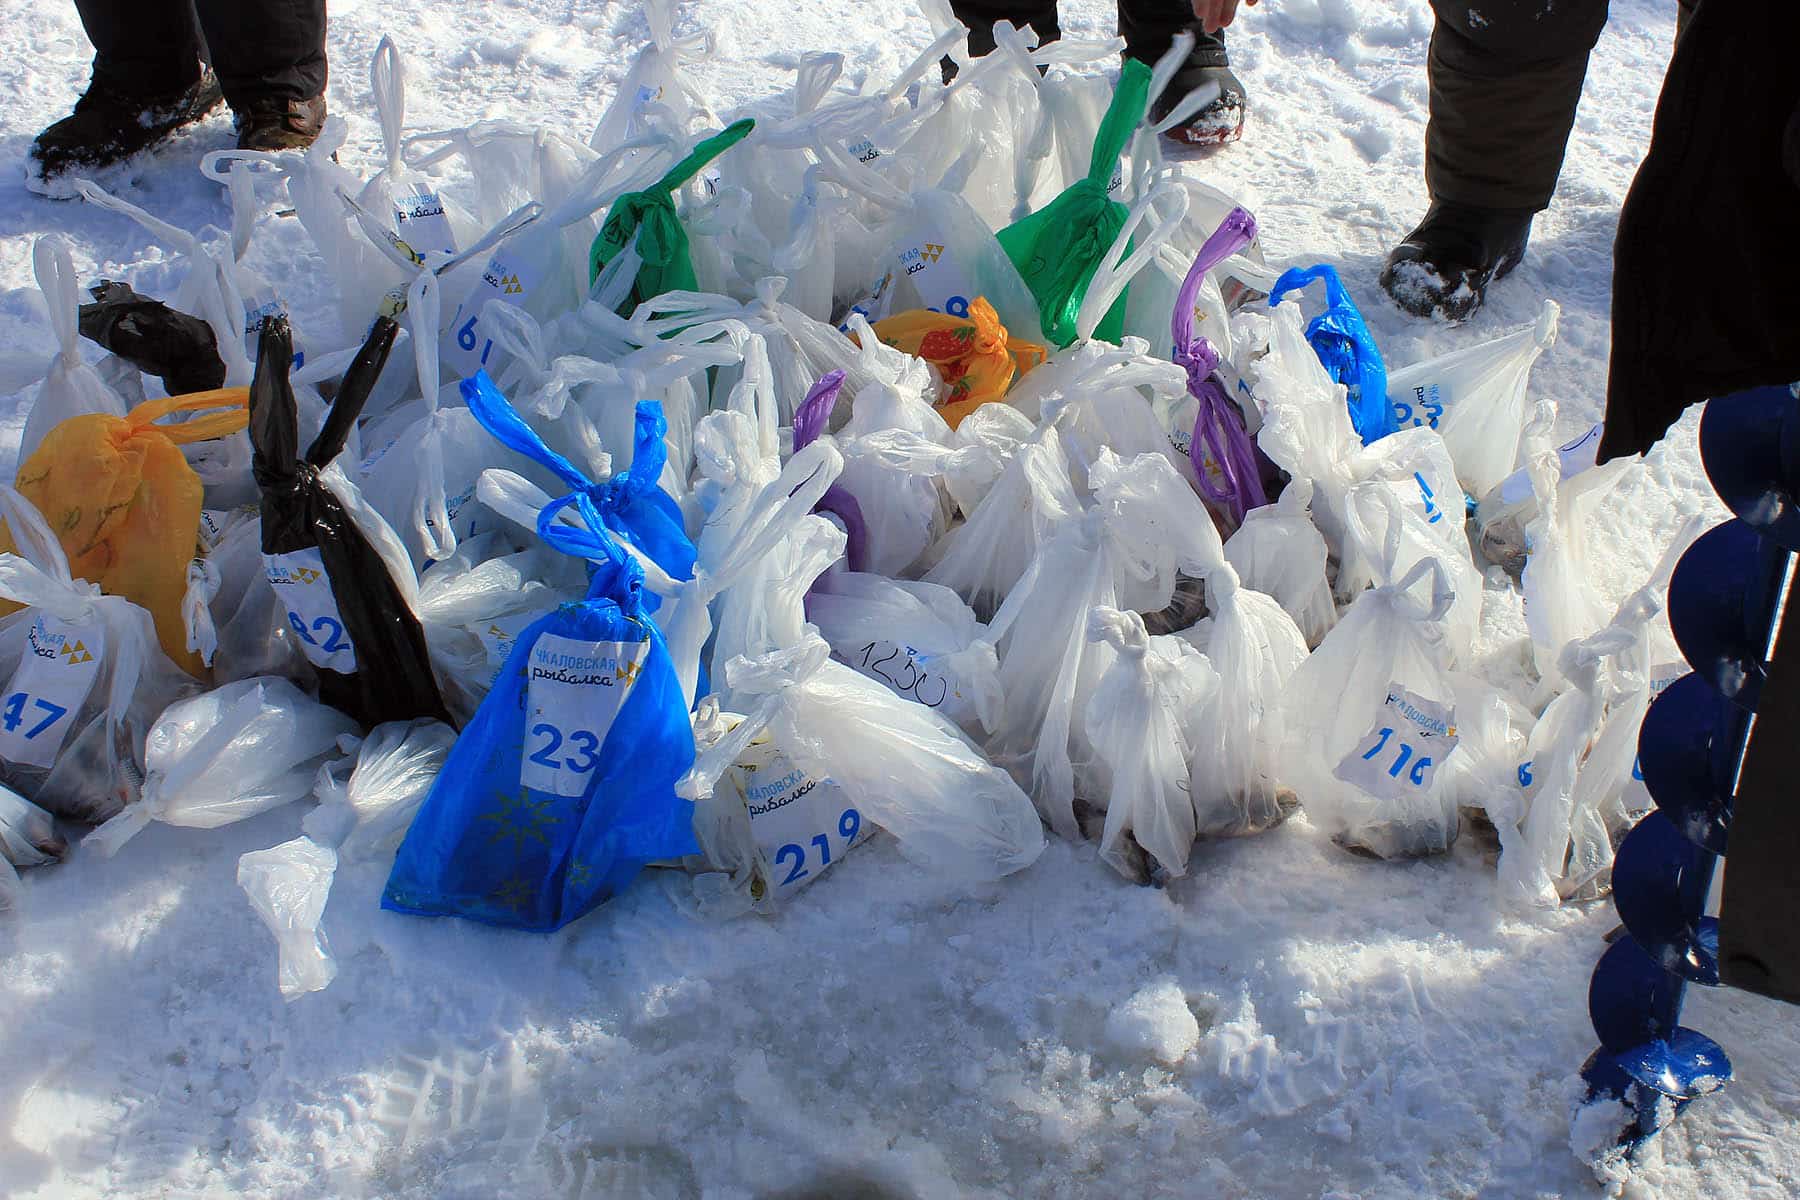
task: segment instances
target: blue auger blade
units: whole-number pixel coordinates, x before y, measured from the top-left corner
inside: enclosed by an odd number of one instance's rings
[[[1670,580],[1668,610],[1671,627],[1685,659],[1716,690],[1742,708],[1753,711],[1768,669],[1763,656],[1769,609],[1766,594],[1782,580],[1769,581],[1771,557],[1755,530],[1741,520],[1732,520],[1705,533],[1684,553]]]
[[[1800,409],[1788,387],[1777,385],[1745,391],[1709,402],[1701,421],[1699,444],[1707,474],[1721,498],[1738,517],[1787,549],[1800,553]]]
[[[1614,1056],[1620,1068],[1635,1081],[1665,1097],[1684,1102],[1721,1089],[1732,1077],[1732,1065],[1724,1050],[1710,1038],[1687,1027],[1678,1027],[1671,1039],[1651,1041]]]
[[[1658,807],[1688,840],[1716,854],[1724,854],[1732,808],[1727,746],[1716,753],[1714,748],[1726,738],[1733,711],[1700,675],[1690,674],[1671,684],[1651,705],[1640,732],[1638,771]]]
[[[1589,1087],[1589,1097],[1606,1096],[1626,1101],[1638,1116],[1636,1127],[1628,1131],[1626,1141],[1641,1141],[1667,1124],[1692,1100],[1720,1089],[1732,1080],[1733,1068],[1726,1053],[1714,1041],[1689,1028],[1680,1026],[1670,1040],[1656,1039],[1617,1053],[1601,1049],[1594,1051],[1580,1072]]]
[[[1664,813],[1657,811],[1646,816],[1626,837],[1616,853],[1613,870],[1613,898],[1621,919],[1640,950],[1664,970],[1696,984],[1718,986],[1717,920],[1686,911],[1682,884],[1684,875],[1712,862],[1712,856],[1686,839]]]
[[[1667,973],[1653,961],[1628,933],[1616,938],[1596,966],[1590,983],[1589,998],[1590,1019],[1605,1051],[1621,1053],[1660,1037],[1669,1030],[1659,1029],[1651,998],[1654,990],[1670,982]]]

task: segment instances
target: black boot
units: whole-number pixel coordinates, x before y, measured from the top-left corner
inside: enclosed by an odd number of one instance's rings
[[[1152,116],[1154,121],[1159,122],[1168,115],[1185,96],[1206,84],[1217,84],[1218,95],[1184,122],[1167,130],[1165,136],[1175,141],[1190,145],[1220,145],[1238,141],[1242,134],[1247,106],[1247,98],[1244,86],[1227,65],[1192,68],[1179,74],[1156,103]]]
[[[204,68],[196,81],[168,94],[147,95],[122,91],[97,75],[70,115],[42,132],[32,146],[28,162],[28,185],[35,191],[48,192],[67,172],[107,167],[155,145],[183,127],[204,119],[223,99],[219,84],[212,72]]]
[[[1482,306],[1488,284],[1509,274],[1521,261],[1530,233],[1533,211],[1488,209],[1446,201],[1434,201],[1421,223],[1391,252],[1379,281],[1401,309],[1420,318],[1437,315],[1456,323],[1467,319]]]
[[[312,144],[320,134],[327,114],[325,98],[322,94],[307,100],[269,98],[252,101],[237,113],[238,148],[242,150],[273,151],[304,149]]]

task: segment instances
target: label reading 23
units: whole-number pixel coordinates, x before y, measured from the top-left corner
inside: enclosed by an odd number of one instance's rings
[[[600,754],[612,725],[625,704],[649,655],[651,642],[586,641],[543,632],[533,644],[528,659],[526,735],[522,749],[520,781],[523,787],[561,797],[580,797],[586,793],[602,761]]]

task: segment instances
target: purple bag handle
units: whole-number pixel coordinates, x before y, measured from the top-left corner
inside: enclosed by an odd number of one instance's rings
[[[1181,287],[1172,318],[1173,361],[1185,369],[1190,393],[1200,404],[1189,452],[1203,494],[1213,503],[1224,506],[1234,521],[1241,522],[1248,510],[1268,503],[1261,484],[1254,448],[1234,404],[1216,372],[1221,357],[1206,338],[1193,333],[1194,306],[1206,274],[1250,243],[1256,233],[1256,221],[1249,212],[1238,206],[1228,214],[1200,250]],[[1213,484],[1206,468],[1208,453],[1226,480],[1222,486]]]
[[[846,377],[845,371],[838,369],[828,373],[815,383],[795,412],[793,427],[796,453],[817,439],[824,431]],[[867,566],[867,526],[855,496],[839,485],[832,484],[813,511],[835,515],[847,532],[846,557],[850,570],[863,573]]]

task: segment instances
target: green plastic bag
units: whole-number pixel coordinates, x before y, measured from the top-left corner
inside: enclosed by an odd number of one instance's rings
[[[697,282],[689,251],[689,241],[675,210],[674,193],[714,159],[746,137],[754,127],[754,120],[746,118],[699,142],[690,154],[648,189],[622,195],[615,200],[590,250],[590,286],[604,268],[637,237],[637,252],[643,261],[630,293],[618,310],[620,315],[629,318],[641,302],[672,290],[697,291]]]
[[[1053,345],[1065,346],[1075,339],[1077,314],[1099,264],[1127,221],[1128,206],[1109,198],[1108,189],[1134,131],[1146,114],[1152,71],[1147,65],[1130,58],[1096,136],[1087,176],[1075,182],[1043,208],[999,232],[996,237],[1038,301],[1044,333]],[[1095,338],[1117,342],[1122,332],[1127,297],[1122,293],[1095,330]]]

